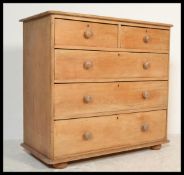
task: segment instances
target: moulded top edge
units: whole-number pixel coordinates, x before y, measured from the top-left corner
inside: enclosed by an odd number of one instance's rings
[[[122,22],[127,22],[141,24],[147,24],[155,26],[160,26],[171,27],[174,25],[170,24],[154,22],[151,22],[139,20],[126,19],[120,18],[110,17],[104,16],[100,16],[88,14],[73,13],[69,12],[57,11],[52,10],[50,11],[46,11],[29,17],[18,20],[21,22],[23,22],[38,18],[48,15],[59,15],[79,17],[91,18],[107,20],[111,21]]]

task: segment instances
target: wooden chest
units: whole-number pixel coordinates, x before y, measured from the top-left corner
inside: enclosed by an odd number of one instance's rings
[[[35,156],[45,163],[53,166],[62,168],[66,166],[68,162],[75,160],[141,148],[148,147],[155,149],[159,149],[163,143],[168,142],[167,135],[168,80],[169,64],[169,51],[170,29],[172,25],[166,24],[115,18],[62,12],[56,11],[48,11],[43,13],[20,20],[23,21],[23,67],[24,73],[23,77],[24,93],[24,140],[22,146],[28,150]]]

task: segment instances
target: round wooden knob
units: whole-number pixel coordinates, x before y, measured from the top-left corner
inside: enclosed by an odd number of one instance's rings
[[[84,96],[83,100],[85,102],[83,103],[88,103],[92,102],[92,97],[90,96]]]
[[[142,94],[144,99],[148,99],[150,96],[149,92],[148,91],[144,91]]]
[[[141,131],[145,132],[148,131],[149,127],[150,126],[146,123],[141,126]]]
[[[84,37],[87,39],[91,38],[93,35],[93,34],[92,30],[88,29],[84,32]]]
[[[143,40],[146,44],[147,43],[150,41],[150,38],[147,34],[146,36],[144,36]]]
[[[93,63],[90,61],[85,61],[83,65],[84,69],[88,69],[87,70],[93,67]]]
[[[92,139],[92,133],[90,132],[85,132],[83,135],[83,139],[85,140],[89,140]]]
[[[145,62],[143,65],[143,68],[146,69],[150,68],[150,63],[149,62]]]

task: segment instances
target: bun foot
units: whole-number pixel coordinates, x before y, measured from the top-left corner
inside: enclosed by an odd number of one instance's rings
[[[53,165],[52,164],[53,168],[62,169],[66,168],[68,165],[68,163],[57,163],[59,164],[54,164]]]
[[[157,145],[156,145],[149,147],[153,150],[160,150],[161,148],[161,144]]]

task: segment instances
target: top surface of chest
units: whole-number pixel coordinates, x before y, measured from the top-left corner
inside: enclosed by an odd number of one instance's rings
[[[56,11],[49,11],[30,17],[20,20],[26,23],[32,20],[35,20],[50,16],[53,26],[53,32],[54,48],[85,48],[95,50],[95,49],[99,50],[104,49],[116,51],[117,50],[130,50],[161,53],[168,53],[169,47],[169,36],[170,28],[172,25],[168,24],[148,22],[108,17],[81,14],[73,13],[60,12]],[[51,27],[52,25],[47,26]]]

